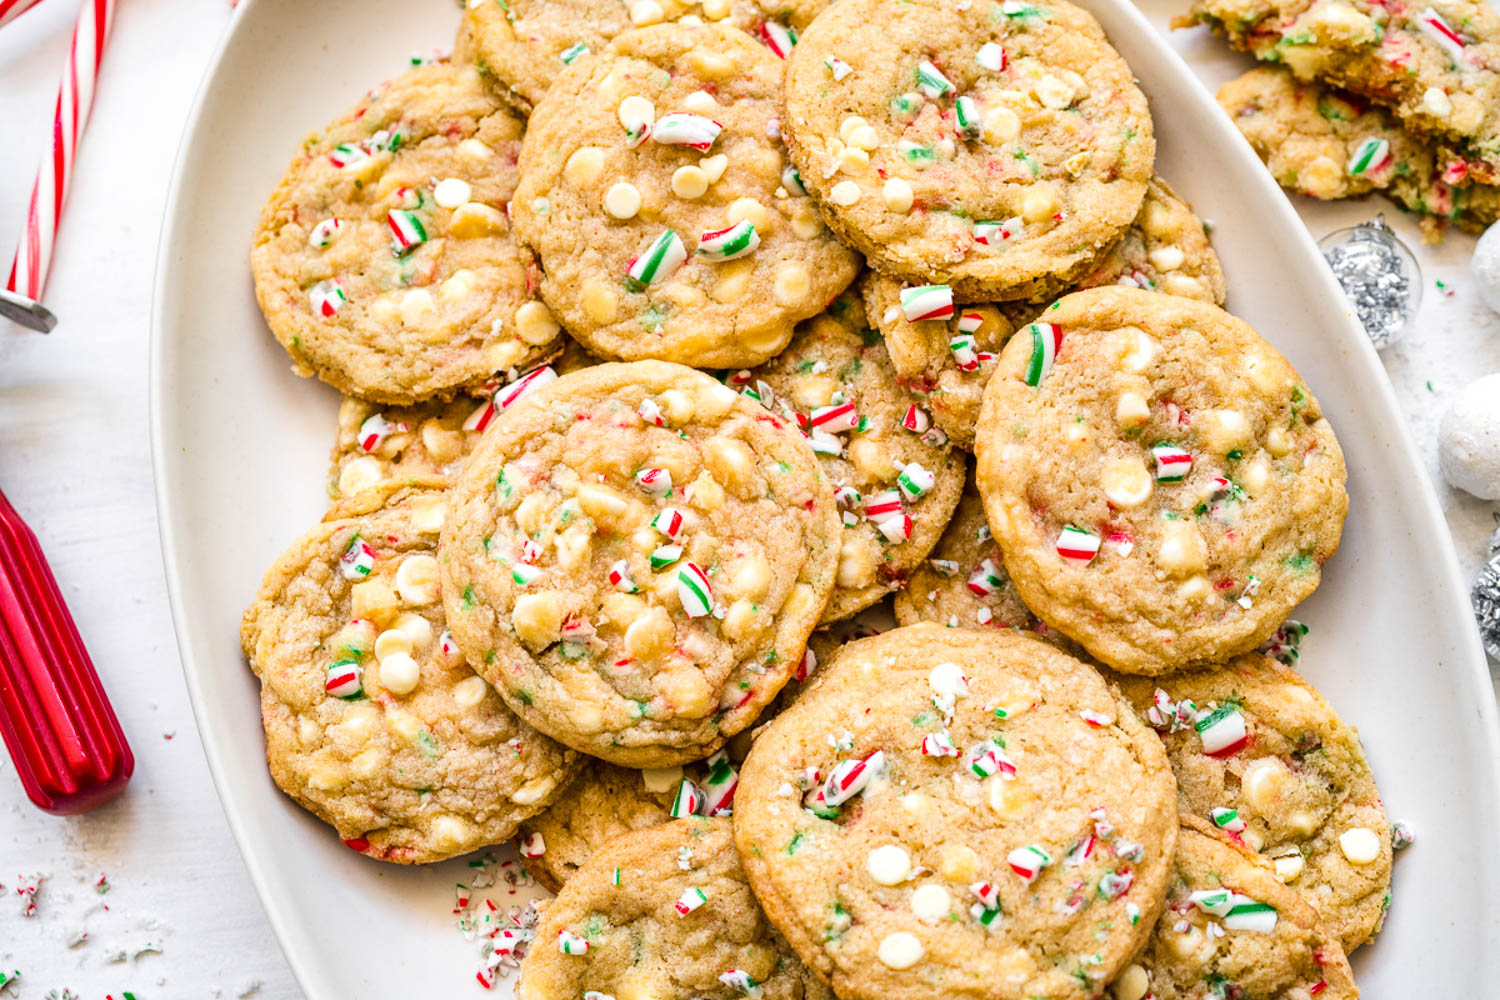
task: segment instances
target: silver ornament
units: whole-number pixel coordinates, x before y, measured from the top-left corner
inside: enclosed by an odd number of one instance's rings
[[[1500,660],[1500,529],[1490,539],[1488,560],[1475,579],[1471,592],[1471,603],[1484,648],[1490,657]]]
[[[1329,233],[1318,245],[1371,341],[1378,350],[1396,342],[1409,328],[1416,316],[1421,303],[1422,283],[1420,268],[1414,255],[1384,221],[1383,216],[1377,216],[1373,221]]]

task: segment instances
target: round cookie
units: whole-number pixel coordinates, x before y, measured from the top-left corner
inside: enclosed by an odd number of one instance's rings
[[[821,311],[855,278],[858,258],[827,231],[809,197],[780,191],[786,161],[777,133],[782,62],[753,39],[732,27],[664,24],[621,34],[596,56],[578,61],[560,76],[531,116],[521,154],[521,182],[512,208],[516,231],[539,255],[544,273],[540,292],[573,336],[601,356],[623,360],[660,359],[702,367],[740,367],[763,363],[787,345],[796,323]]]
[[[498,371],[527,366],[555,352],[560,326],[534,294],[538,276],[530,256],[514,240],[505,213],[514,189],[523,122],[491,98],[474,67],[437,62],[417,67],[368,93],[350,112],[307,140],[263,210],[251,257],[256,295],[271,330],[292,356],[294,372],[318,377],[346,393],[382,403],[405,404],[481,385]]]
[[[1176,774],[1182,811],[1216,822],[1239,841],[1270,859],[1284,881],[1318,911],[1324,922],[1349,952],[1376,934],[1388,903],[1393,851],[1389,823],[1357,735],[1310,684],[1293,671],[1262,655],[1235,657],[1222,669],[1187,673],[1164,679],[1116,677],[1124,695],[1161,735]]]
[[[1260,645],[1319,583],[1322,564],[1336,551],[1347,506],[1344,460],[1332,429],[1293,367],[1245,323],[1207,303],[1118,286],[1076,292],[1058,301],[1004,347],[986,390],[978,431],[976,480],[1008,571],[1027,606],[1099,660],[1127,673],[1161,674],[1193,664],[1215,663]]]
[[[830,485],[809,445],[796,429],[707,375],[670,363],[605,364],[563,377],[506,410],[464,465],[444,532],[443,590],[450,626],[471,664],[496,686],[523,719],[577,749],[628,767],[662,767],[704,757],[753,721],[791,675],[833,588],[841,529]]]
[[[898,588],[936,544],[958,501],[966,474],[963,454],[948,447],[945,435],[931,430],[929,416],[898,386],[881,336],[868,326],[857,296],[842,295],[828,312],[803,323],[788,348],[769,364],[732,375],[729,381],[807,433],[834,488],[844,526],[835,590],[821,621],[828,622],[849,617]]]
[[[335,501],[391,479],[415,476],[454,476],[481,433],[491,425],[498,411],[511,403],[516,389],[536,380],[532,372],[513,373],[506,379],[493,379],[474,390],[474,395],[459,396],[447,401],[435,399],[397,409],[345,396],[338,413],[338,431],[330,459],[328,494]],[[562,353],[547,366],[556,374],[566,374],[596,363],[570,339],[563,338]]]
[[[661,1000],[834,1000],[828,990],[800,963],[767,922],[748,885],[736,854],[728,820],[702,818],[676,821],[616,837],[594,854],[545,908],[532,947],[521,964],[517,1000],[594,1000],[599,996]]]
[[[1263,998],[1267,1000],[1355,1000],[1359,996],[1347,958],[1337,939],[1324,928],[1317,912],[1284,886],[1256,855],[1223,841],[1193,817],[1185,817],[1179,834],[1167,904],[1147,945],[1111,986],[1111,1000],[1198,1000],[1206,995]],[[1205,995],[1205,982],[1219,992]]]
[[[244,615],[241,633],[244,652],[262,683],[262,714],[270,772],[280,788],[335,829],[348,846],[376,859],[403,863],[430,862],[503,841],[555,797],[575,771],[575,754],[517,720],[486,682],[469,668],[446,630],[438,592],[436,546],[447,500],[440,481],[368,490],[291,546],[268,570],[256,599]]]
[[[1065,0],[989,0],[959,5],[932,0],[853,0],[826,8],[804,33],[789,60],[783,126],[802,186],[813,192],[831,227],[868,257],[873,267],[914,284],[943,283],[961,297],[1035,301],[1050,296],[1087,275],[1136,216],[1152,174],[1155,146],[1147,101],[1093,17]]]
[[[951,521],[928,559],[909,575],[906,586],[894,597],[894,611],[898,624],[903,626],[925,621],[951,627],[983,627],[1026,630],[1071,654],[1076,651],[1071,642],[1030,613],[1005,570],[1003,558],[993,540],[981,501],[970,480]]]
[[[1092,669],[1029,636],[918,624],[845,645],[820,678],[755,740],[742,770],[734,819],[739,854],[767,915],[805,962],[847,1000],[1082,998],[1096,996],[1142,946],[1162,904],[1177,829],[1173,781],[1161,745]]]
[[[750,33],[757,33],[774,50],[795,44],[796,34],[823,5],[823,0],[759,0],[708,0],[702,3],[677,0],[503,0],[465,0],[465,25],[472,38],[471,49],[480,69],[498,85],[507,99],[528,113],[566,67],[589,53],[602,51],[612,39],[631,28],[690,18],[732,25]]]
[[[993,369],[993,358],[1015,330],[1036,318],[1043,309],[1023,303],[962,306],[946,319],[908,321],[901,306],[902,282],[872,273],[862,283],[867,310],[878,323],[901,381],[930,407],[934,422],[957,446],[971,450],[985,386]],[[1218,258],[1207,238],[1203,223],[1160,177],[1153,177],[1136,220],[1078,287],[1119,284],[1165,291],[1222,305],[1225,293],[1224,280]]]
[[[624,768],[596,759],[588,761],[579,776],[546,811],[522,824],[517,835],[521,865],[546,888],[556,893],[606,843],[618,836],[673,820],[674,804],[681,812],[695,807],[697,815],[729,816],[738,775],[728,753],[721,750],[710,762],[647,770]]]

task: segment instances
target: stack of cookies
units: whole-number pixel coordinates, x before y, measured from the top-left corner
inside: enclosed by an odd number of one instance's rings
[[[1357,997],[1345,953],[1374,936],[1388,900],[1393,837],[1355,732],[1291,668],[1303,628],[1288,619],[1337,548],[1347,505],[1343,456],[1315,397],[1284,357],[1221,305],[1226,283],[1200,221],[1156,174],[1147,100],[1093,18],[1064,0],[851,0],[764,9],[749,1],[469,0],[454,58],[411,68],[307,141],[265,209],[251,258],[259,304],[295,366],[343,392],[325,518],[272,565],[242,624],[243,650],[260,680],[269,769],[278,785],[371,859],[422,864],[514,839],[524,867],[556,895],[533,928],[496,930],[479,981],[521,958],[517,994],[529,1000],[1268,998]]]
[[[1422,218],[1425,237],[1436,240],[1445,222],[1476,233],[1500,219],[1500,15],[1484,0],[1436,0],[1429,4],[1392,4],[1377,0],[1196,0],[1181,24],[1207,24],[1235,47],[1267,63],[1222,86],[1218,99],[1282,186],[1319,199],[1339,199],[1379,191]]]

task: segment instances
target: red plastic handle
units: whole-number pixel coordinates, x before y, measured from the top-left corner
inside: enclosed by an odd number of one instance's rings
[[[0,730],[29,798],[43,810],[60,815],[84,812],[112,799],[123,790],[134,770],[133,756],[34,533],[0,492]]]

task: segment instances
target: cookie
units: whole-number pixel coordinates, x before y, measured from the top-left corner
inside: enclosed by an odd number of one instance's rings
[[[447,499],[440,479],[366,491],[296,542],[272,564],[241,626],[242,649],[262,683],[262,716],[271,775],[282,790],[335,829],[348,846],[375,859],[404,863],[430,862],[503,841],[558,794],[577,767],[576,755],[518,720],[485,681],[467,666],[447,631],[438,593],[436,547]]]
[[[616,837],[594,854],[546,907],[532,947],[522,963],[517,995],[520,1000],[556,1000],[607,997],[663,1000],[834,1000],[828,990],[802,965],[767,922],[751,891],[736,854],[728,820],[702,818],[676,821]]]
[[[971,450],[984,387],[993,368],[992,360],[1015,329],[1032,321],[1042,308],[1021,303],[966,305],[945,318],[908,320],[901,298],[904,285],[893,279],[872,274],[861,283],[868,312],[878,323],[902,383],[925,400],[936,424],[957,446]],[[1140,211],[1124,236],[1113,245],[1078,287],[1121,284],[1163,291],[1223,304],[1225,292],[1222,270],[1201,221],[1159,176],[1152,179]]]
[[[1281,879],[1316,909],[1347,952],[1374,936],[1388,904],[1392,861],[1390,827],[1356,732],[1342,721],[1325,699],[1295,672],[1266,657],[1252,654],[1236,658],[1221,669],[1156,679],[1118,677],[1122,692],[1162,737],[1177,777],[1181,809],[1213,822],[1243,844],[1272,860]]]
[[[1215,836],[1188,816],[1179,834],[1167,905],[1145,949],[1111,986],[1112,1000],[1199,1000],[1207,983],[1221,995],[1287,1000],[1355,1000],[1359,996],[1348,961],[1336,938],[1325,930],[1317,912],[1284,886],[1259,858]]]
[[[507,379],[494,379],[477,388],[474,395],[463,395],[447,401],[436,399],[404,407],[393,408],[345,396],[338,412],[338,430],[330,461],[328,495],[335,501],[386,481],[415,476],[454,476],[482,432],[490,426],[499,410],[510,403],[516,389],[536,379],[531,372],[511,373]],[[547,366],[556,374],[565,374],[596,363],[580,347],[564,337],[561,354]]]
[[[530,365],[554,352],[560,326],[535,294],[536,267],[511,234],[506,212],[514,188],[523,122],[490,97],[474,67],[436,62],[417,67],[368,93],[350,112],[308,139],[263,210],[251,257],[256,295],[271,331],[289,352],[298,375],[316,376],[346,393],[381,403],[403,405],[481,385],[498,371]]]
[[[1140,210],[1154,157],[1153,127],[1145,98],[1092,16],[1066,1],[989,0],[963,5],[924,0],[892,5],[882,0],[855,0],[826,8],[805,31],[788,62],[783,126],[799,176],[789,180],[813,192],[830,225],[878,269],[911,284],[944,283],[961,297],[1040,301],[1086,276]]]
[[[1029,636],[918,624],[848,644],[822,669],[822,677],[756,739],[745,762],[735,800],[734,830],[742,861],[766,914],[804,961],[846,1000],[1080,998],[1096,996],[1142,946],[1162,904],[1177,830],[1173,781],[1161,745],[1092,669]]]
[[[1392,6],[1375,0],[1195,0],[1188,22],[1208,23],[1234,46],[1265,61],[1283,64],[1298,80],[1338,86],[1391,109],[1396,118],[1410,131],[1456,144],[1471,175],[1486,183],[1500,182],[1500,14],[1482,0],[1435,0],[1431,3]]]
[[[910,574],[906,587],[895,595],[894,610],[897,622],[903,626],[925,621],[952,627],[980,627],[1027,630],[1069,653],[1076,651],[1072,643],[1038,619],[1027,609],[1006,572],[1002,556],[986,521],[982,500],[969,480],[953,518],[928,559]]]
[[[1260,67],[1224,84],[1217,93],[1219,102],[1283,188],[1320,199],[1340,199],[1377,191],[1391,198],[1404,209],[1425,216],[1424,228],[1432,238],[1437,232],[1431,223],[1450,222],[1467,231],[1481,232],[1500,217],[1500,188],[1470,181],[1464,164],[1432,139],[1408,133],[1388,111],[1336,88],[1300,83],[1284,68]]]
[[[763,46],[731,26],[662,24],[621,34],[595,56],[579,60],[559,77],[530,118],[521,156],[521,181],[511,213],[518,233],[539,255],[544,273],[540,293],[571,333],[599,356],[626,360],[659,359],[701,367],[744,367],[763,363],[787,345],[796,323],[817,314],[854,279],[858,258],[827,231],[809,197],[779,193],[786,160],[776,132],[782,63]]]
[[[963,454],[949,447],[944,434],[932,431],[930,417],[898,384],[882,337],[868,325],[857,295],[842,295],[828,312],[801,324],[789,348],[767,365],[733,374],[728,381],[806,432],[834,489],[844,526],[835,589],[822,620],[826,622],[847,618],[898,588],[936,544],[958,501],[966,474]]]
[[[579,775],[547,810],[521,825],[518,835],[520,862],[545,888],[556,893],[595,853],[615,837],[668,822],[677,815],[729,816],[738,777],[731,754],[721,751],[709,761],[668,768],[641,770],[621,767],[599,760],[590,760]]]
[[[1207,303],[1121,286],[1077,292],[1058,301],[1003,348],[987,388],[978,428],[976,480],[1008,572],[1029,609],[1105,663],[1127,673],[1162,674],[1193,664],[1216,663],[1260,645],[1320,582],[1322,565],[1337,549],[1347,505],[1344,459],[1328,421],[1293,367],[1244,322]]]
[[[772,0],[709,0],[703,3],[666,0],[508,0],[466,0],[464,22],[472,38],[472,53],[482,72],[497,84],[506,98],[528,114],[568,65],[589,54],[602,51],[612,39],[632,28],[688,19],[730,25],[759,36],[781,56],[795,41],[797,33],[823,5],[823,0],[792,0],[781,4]]]
[[[450,626],[472,665],[496,686],[522,718],[570,746],[625,766],[662,768],[705,756],[753,721],[791,675],[833,588],[842,530],[829,484],[813,451],[797,429],[705,374],[661,361],[601,365],[560,378],[501,413],[460,473],[444,535],[443,590]]]

